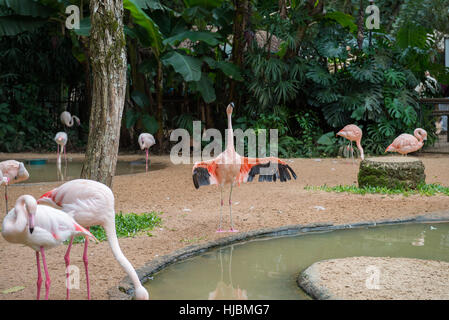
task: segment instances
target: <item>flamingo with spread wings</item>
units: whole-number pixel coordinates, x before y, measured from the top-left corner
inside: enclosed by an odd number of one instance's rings
[[[235,150],[233,138],[234,138],[231,119],[234,103],[230,103],[227,107],[228,126],[227,137],[228,144],[225,150],[214,159],[195,163],[192,170],[193,182],[196,189],[202,186],[215,184],[220,186],[221,197],[220,218],[219,227],[217,232],[223,232],[222,227],[223,191],[223,187],[228,184],[231,185],[229,198],[230,218],[231,227],[230,232],[238,232],[234,228],[232,217],[232,202],[231,200],[233,187],[237,184],[253,181],[255,176],[259,175],[259,181],[265,181],[274,182],[278,180],[281,182],[291,180],[291,176],[296,179],[296,174],[288,164],[276,157],[258,158],[249,158],[240,156]]]
[[[50,287],[50,278],[48,272],[45,256],[45,250],[55,247],[61,244],[66,240],[77,235],[82,235],[86,237],[86,243],[88,237],[98,241],[90,232],[74,221],[74,219],[64,212],[48,206],[38,205],[35,199],[29,195],[23,195],[17,199],[15,206],[7,215],[3,220],[1,233],[5,240],[11,243],[23,244],[35,250],[38,274],[37,287],[37,300],[39,300],[42,281],[39,253],[41,254],[46,278],[45,285],[46,290],[45,299],[48,299]]]

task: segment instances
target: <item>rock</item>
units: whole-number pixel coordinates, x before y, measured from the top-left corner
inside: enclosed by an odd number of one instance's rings
[[[360,163],[360,167],[358,175],[358,183],[359,187],[371,186],[376,187],[386,187],[392,189],[416,189],[419,184],[425,184],[425,168],[421,160],[414,157],[399,157],[383,157],[367,158]]]
[[[311,296],[316,299],[325,300],[331,299],[344,300],[348,299],[367,300],[373,299],[378,300],[407,299],[440,299],[449,300],[449,263],[441,261],[405,258],[375,257],[351,257],[339,259],[333,259],[316,262],[301,273],[297,280],[298,285]]]

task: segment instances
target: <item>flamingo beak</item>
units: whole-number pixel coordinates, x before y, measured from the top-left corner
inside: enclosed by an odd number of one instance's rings
[[[29,228],[30,234],[32,234],[34,230],[34,215],[30,214],[29,215]]]
[[[235,106],[233,102],[231,102],[230,104],[234,109]]]

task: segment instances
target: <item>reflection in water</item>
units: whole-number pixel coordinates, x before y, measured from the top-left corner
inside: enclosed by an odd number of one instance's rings
[[[357,256],[400,257],[449,261],[449,223],[438,224],[408,224],[340,230],[329,232],[313,233],[291,236],[257,239],[219,248],[173,264],[153,275],[153,279],[144,284],[150,292],[150,299],[205,299],[206,297],[218,299],[239,299],[243,298],[251,300],[276,299],[310,299],[295,283],[300,272],[315,262],[322,260]]]
[[[58,161],[56,160],[49,160],[44,164],[30,164],[28,160],[23,160],[30,175],[29,179],[23,182],[24,183],[50,182],[57,181],[67,181],[80,178],[81,169],[84,161],[78,160],[71,161],[69,157],[67,160]],[[121,175],[145,172],[145,162],[139,161],[117,161],[115,175]],[[166,167],[166,164],[161,162],[152,163],[152,164],[148,171],[160,170]]]
[[[230,247],[229,262],[226,266],[228,270],[229,283],[227,285],[224,281],[224,275],[223,262],[222,251],[226,249],[222,248],[218,249],[219,258],[220,262],[221,278],[217,285],[215,290],[209,293],[208,300],[248,300],[247,291],[240,289],[238,285],[235,289],[232,279],[232,251],[234,250],[234,246],[232,244]]]

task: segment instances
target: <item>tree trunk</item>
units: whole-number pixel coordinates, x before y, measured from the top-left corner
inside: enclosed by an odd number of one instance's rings
[[[364,13],[363,0],[360,0],[360,6],[359,11],[358,24],[357,41],[359,49],[362,50],[363,46],[364,36]]]
[[[95,180],[110,186],[112,185],[112,179],[115,173],[119,143],[121,122],[124,105],[126,86],[126,44],[123,29],[123,0],[90,0],[91,23],[90,44],[90,61],[93,80],[92,93],[92,104],[89,125],[89,133],[87,149],[81,174],[82,178]]]
[[[157,130],[156,137],[157,141],[159,144],[159,154],[162,154],[163,148],[163,92],[163,74],[162,63],[159,57],[157,61],[158,65],[155,87],[156,95],[157,110],[156,115],[156,119],[159,125],[158,132]]]
[[[246,28],[249,6],[249,0],[234,0],[235,13],[234,17],[233,26],[233,43],[232,50],[231,61],[240,68],[243,66],[243,60],[245,44],[246,44],[244,34]],[[230,85],[229,102],[235,101],[236,97],[236,81],[232,79]]]

